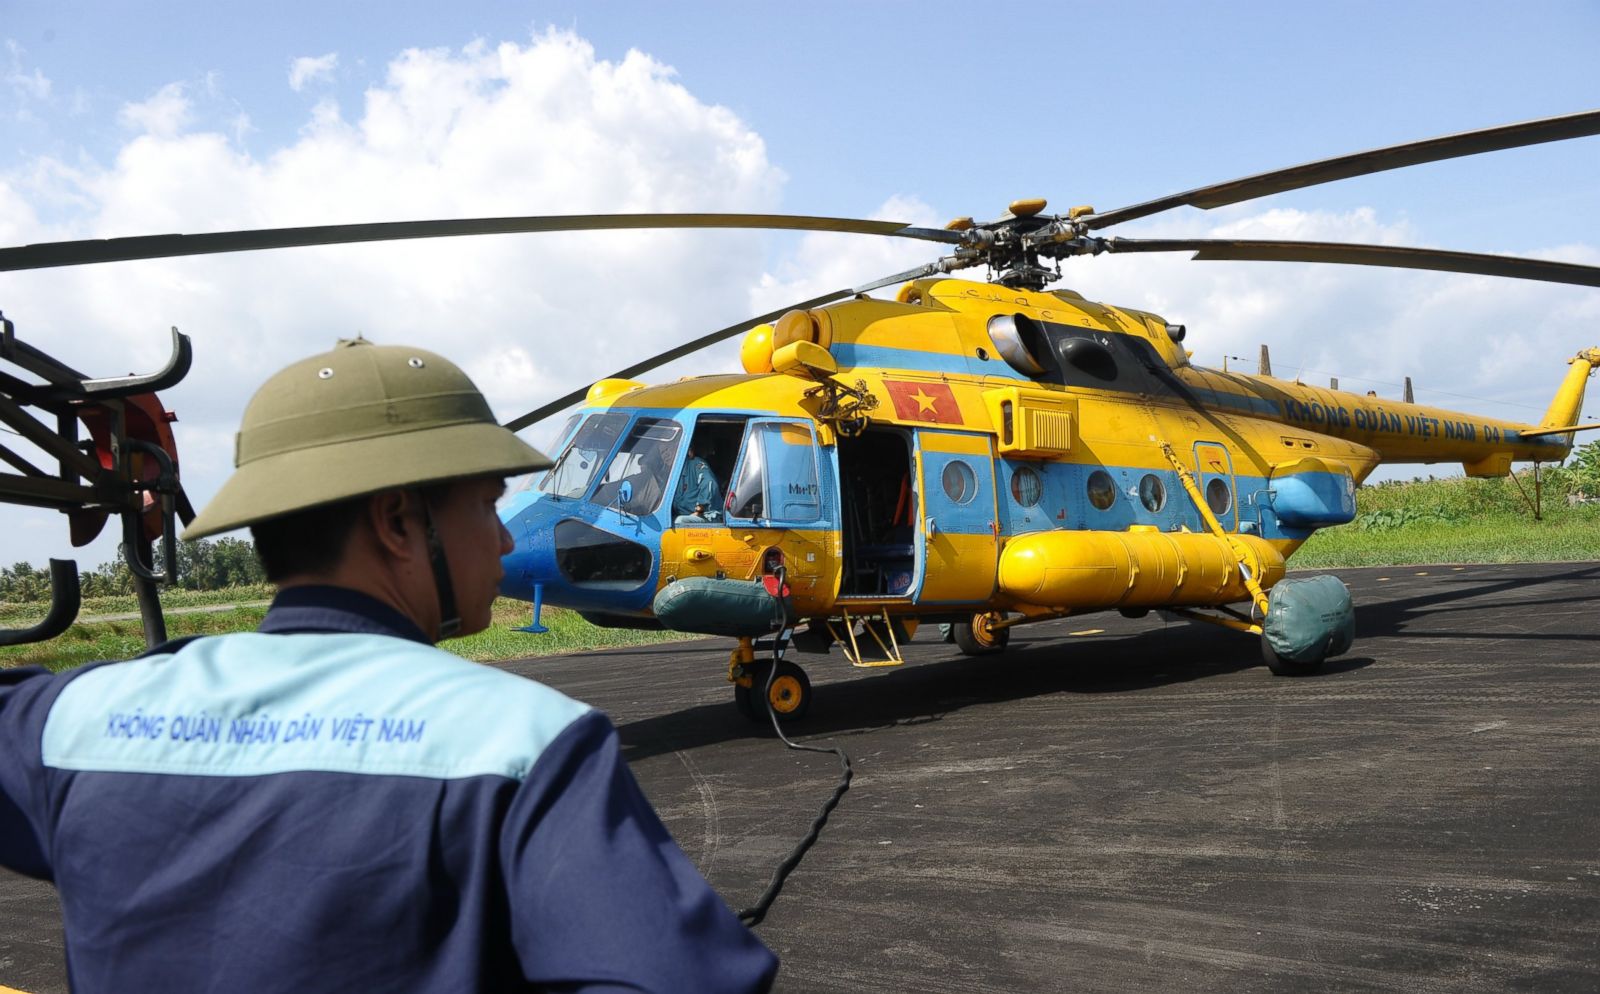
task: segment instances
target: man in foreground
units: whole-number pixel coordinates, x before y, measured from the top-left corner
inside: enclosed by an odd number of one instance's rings
[[[185,533],[189,540],[251,525],[268,578],[280,588],[259,632],[171,642],[140,658],[53,676],[39,670],[0,671],[0,865],[55,882],[61,894],[71,979],[75,990],[491,990],[533,985],[544,990],[751,991],[769,988],[777,960],[731,913],[670,838],[621,759],[615,732],[603,715],[544,686],[433,649],[436,640],[485,629],[511,540],[495,512],[505,477],[546,467],[550,461],[496,424],[482,395],[456,367],[430,352],[353,341],[277,373],[249,403],[238,438],[235,473]]]

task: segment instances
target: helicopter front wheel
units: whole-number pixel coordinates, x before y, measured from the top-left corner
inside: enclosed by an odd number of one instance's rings
[[[1003,652],[1008,643],[1010,631],[1008,627],[993,627],[1004,618],[999,612],[975,613],[968,622],[961,622],[953,625],[953,639],[964,655],[975,656],[991,655]]]
[[[780,661],[774,675],[770,659],[745,665],[752,679],[749,687],[735,683],[735,703],[741,714],[751,721],[763,723],[767,721],[767,708],[761,697],[765,691],[772,712],[780,722],[787,723],[798,721],[804,717],[811,705],[812,691],[809,679],[801,667],[787,660]]]

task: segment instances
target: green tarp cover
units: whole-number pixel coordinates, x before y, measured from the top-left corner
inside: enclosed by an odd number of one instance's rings
[[[782,621],[776,600],[768,594],[761,583],[743,580],[690,577],[666,585],[654,598],[653,612],[658,620],[668,628],[678,631],[723,636],[756,636],[773,632]]]
[[[1338,578],[1330,575],[1282,580],[1270,590],[1269,607],[1264,624],[1264,637],[1274,652],[1282,659],[1294,662],[1314,662],[1345,652],[1350,648],[1354,637],[1354,611],[1348,590]]]

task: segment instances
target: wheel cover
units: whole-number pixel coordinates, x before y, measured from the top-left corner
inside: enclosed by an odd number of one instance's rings
[[[774,678],[768,694],[773,711],[781,715],[792,714],[801,706],[803,699],[803,689],[798,679],[789,674],[780,674]]]

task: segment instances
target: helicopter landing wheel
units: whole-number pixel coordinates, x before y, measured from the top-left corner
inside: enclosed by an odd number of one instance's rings
[[[1009,641],[1010,629],[992,627],[1004,617],[998,612],[975,613],[969,622],[956,623],[953,627],[953,639],[964,655],[972,656],[994,655],[1004,651]]]
[[[1321,670],[1326,657],[1321,657],[1307,661],[1294,661],[1281,658],[1272,648],[1267,639],[1263,637],[1260,641],[1263,659],[1270,671],[1277,677],[1314,675]]]
[[[773,666],[770,660],[745,665],[751,676],[751,687],[735,684],[735,705],[748,720],[761,723],[767,722],[767,708],[762,700],[763,690],[767,692],[772,711],[780,722],[789,723],[801,720],[809,709],[812,699],[812,689],[805,671],[794,663],[785,660],[777,663],[777,672],[772,677],[770,690],[768,690],[768,678]]]

